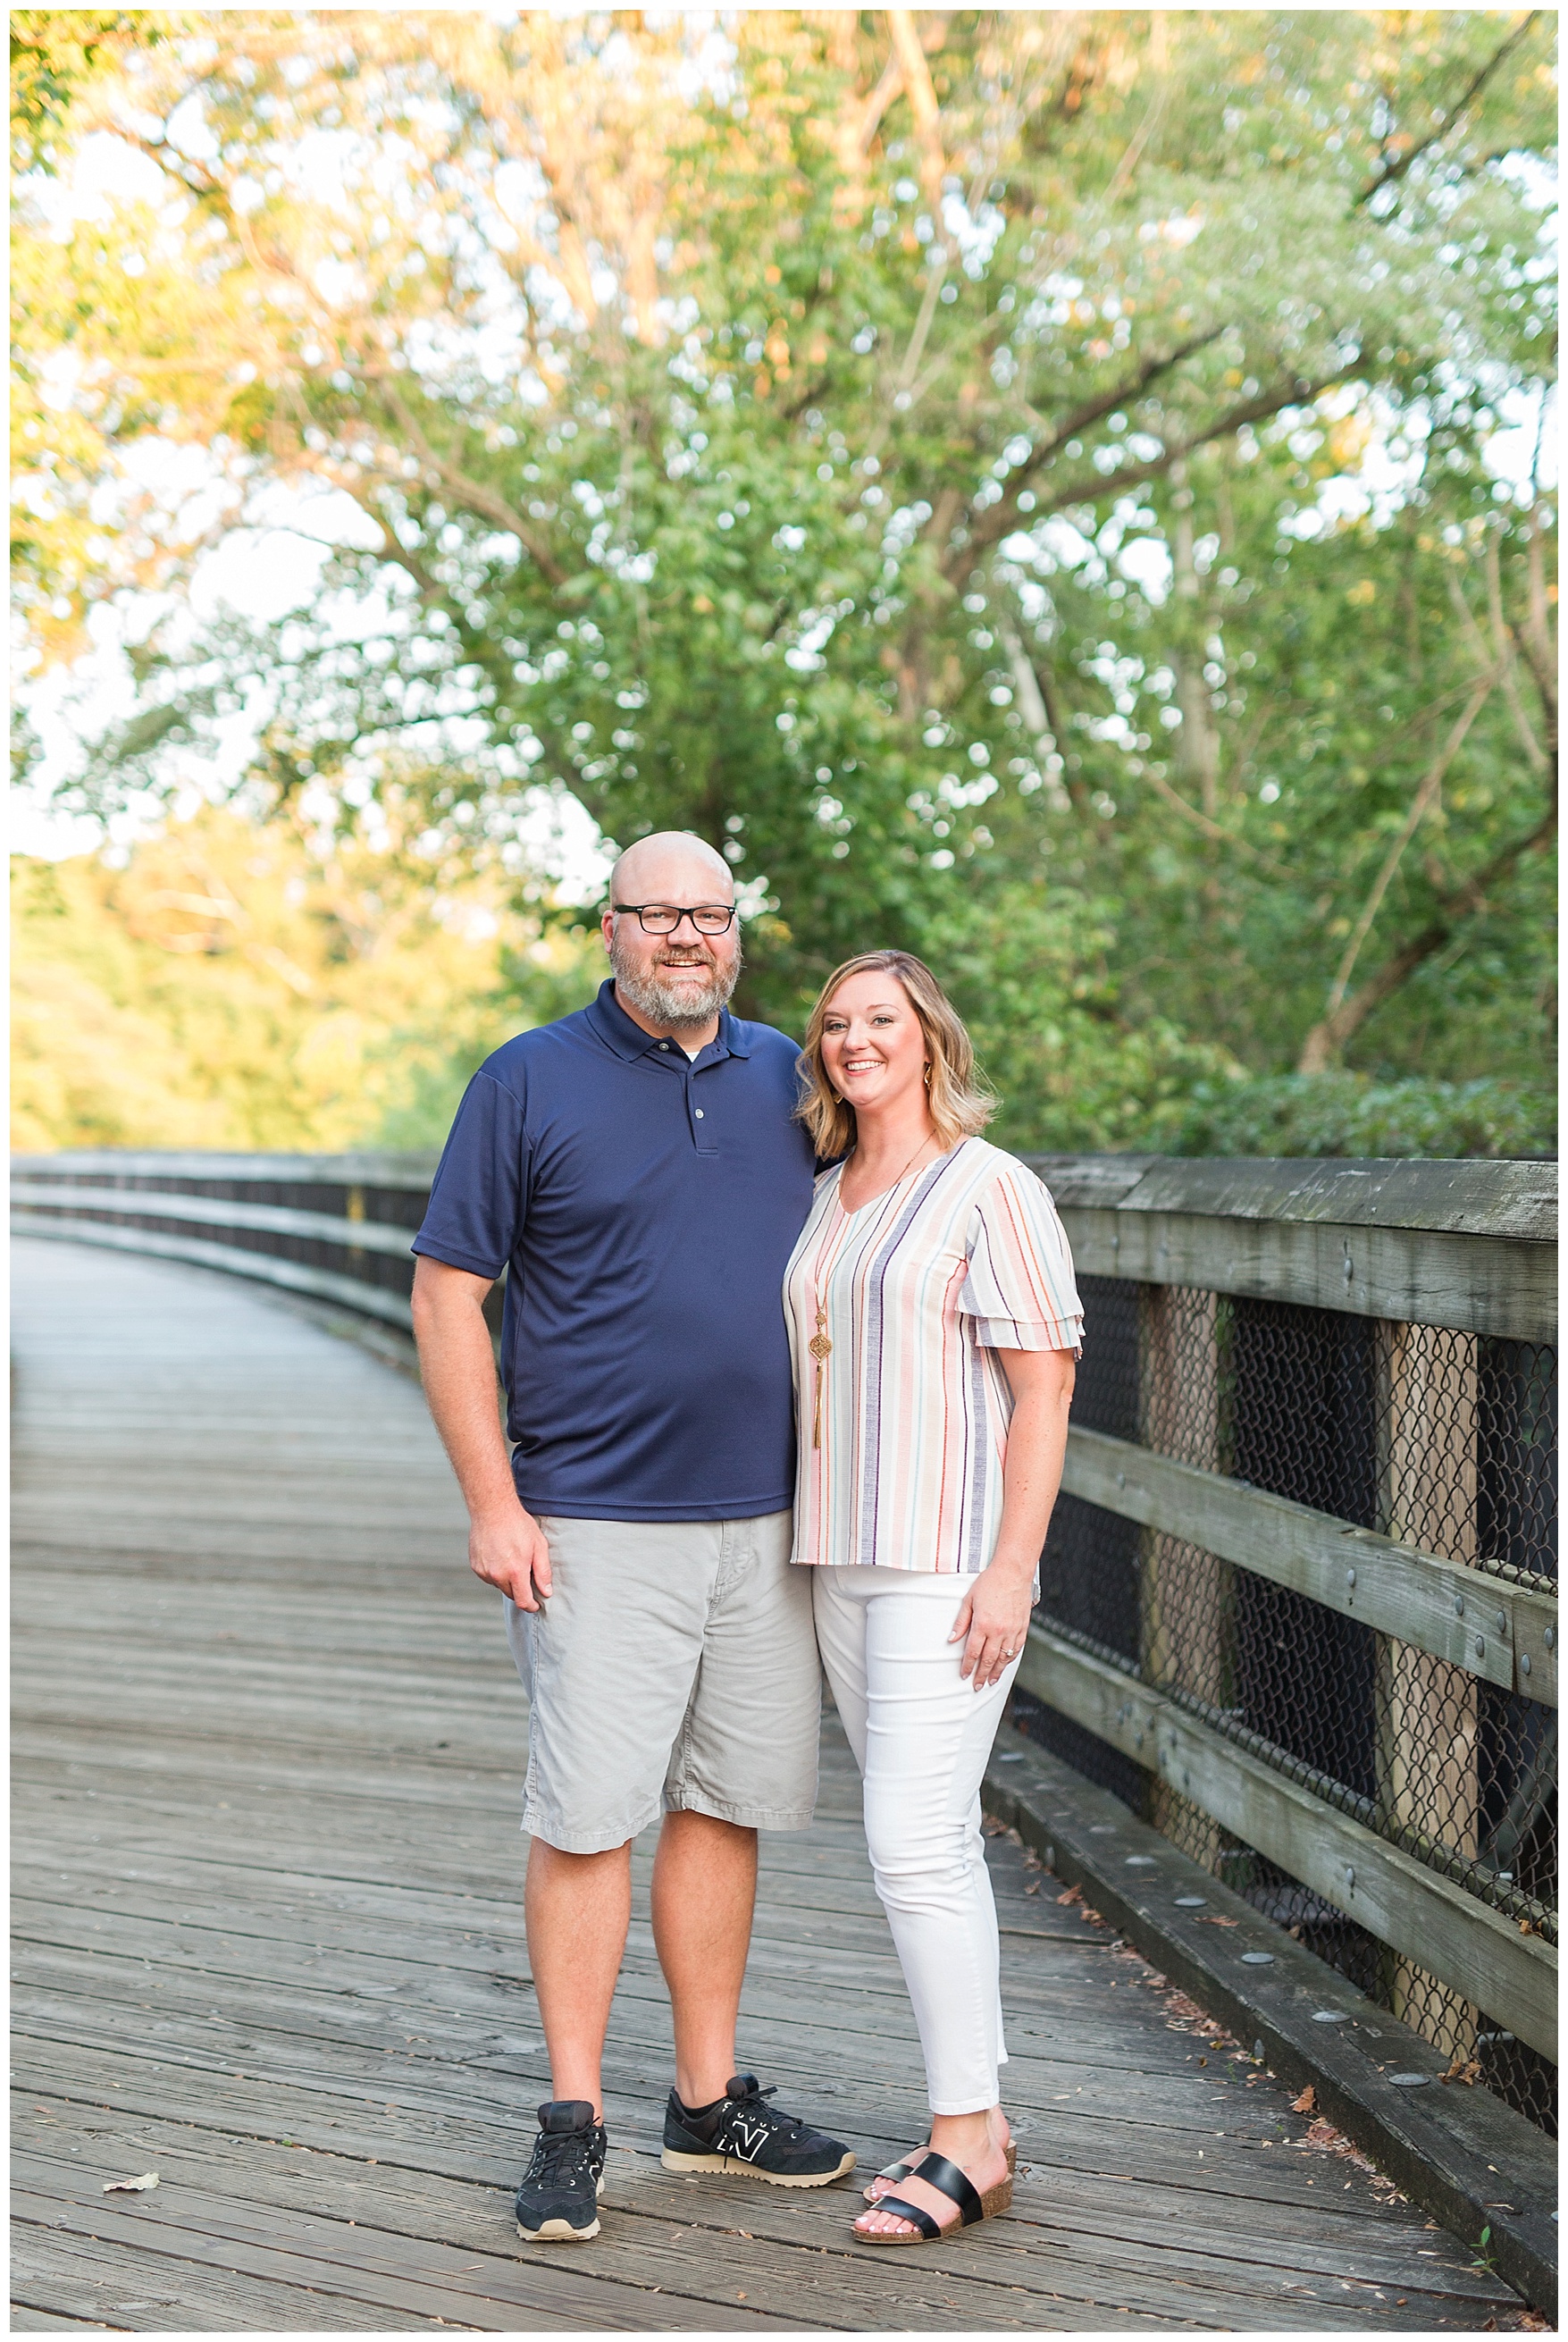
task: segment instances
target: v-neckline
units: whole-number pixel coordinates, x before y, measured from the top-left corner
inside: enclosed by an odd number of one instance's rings
[[[840,1216],[850,1221],[895,1194],[908,1180],[918,1180],[928,1171],[951,1160],[958,1149],[949,1147],[929,1163],[906,1172],[891,1185],[858,1206],[849,1207],[844,1203],[842,1194],[842,1168],[834,1190],[834,1202]]]

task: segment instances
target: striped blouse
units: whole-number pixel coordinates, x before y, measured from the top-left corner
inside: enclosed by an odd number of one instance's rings
[[[812,1211],[786,1270],[784,1296],[797,1398],[797,1472],[793,1560],[798,1564],[868,1565],[923,1572],[977,1573],[991,1560],[1001,1525],[1004,1457],[1014,1401],[994,1350],[1081,1349],[1083,1315],[1064,1232],[1044,1185],[1017,1159],[974,1136],[851,1214],[838,1204],[841,1166],[819,1178]],[[809,1346],[818,1334],[832,1345],[820,1357]]]

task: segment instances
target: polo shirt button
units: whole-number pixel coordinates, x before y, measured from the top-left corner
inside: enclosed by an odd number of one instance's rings
[[[661,1049],[668,1053],[671,1044],[667,1040],[660,1043]]]
[[[699,1119],[704,1119],[704,1110],[697,1107],[694,1111],[694,1118]]]

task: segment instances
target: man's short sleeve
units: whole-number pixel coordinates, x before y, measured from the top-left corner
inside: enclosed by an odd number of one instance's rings
[[[1025,1166],[1009,1160],[974,1206],[968,1236],[968,1271],[957,1302],[960,1312],[974,1321],[974,1338],[982,1346],[1022,1350],[1057,1349],[1082,1353],[1083,1316],[1067,1237],[1047,1189]]]
[[[483,1277],[496,1278],[512,1256],[526,1213],[528,1153],[523,1102],[510,1087],[482,1068],[472,1080],[458,1110],[432,1187],[425,1216],[412,1247],[413,1251]]]

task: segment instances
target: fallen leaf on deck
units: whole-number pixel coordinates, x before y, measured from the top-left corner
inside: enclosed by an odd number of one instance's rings
[[[1237,1927],[1239,1922],[1232,1917],[1209,1914],[1199,1920],[1198,1924],[1208,1924],[1222,1927],[1229,1928]]]
[[[1466,2061],[1463,2050],[1455,2054],[1449,2068],[1439,2078],[1444,2083],[1459,2083],[1473,2087],[1481,2077],[1480,2060],[1473,2057]]]
[[[1313,2112],[1315,2108],[1315,2094],[1313,2086],[1308,2085],[1298,2097],[1293,2101],[1293,2110],[1305,2114]]]
[[[155,2187],[159,2183],[157,2172],[149,2172],[137,2177],[115,2180],[105,2184],[101,2192],[140,2192]]]

